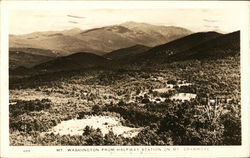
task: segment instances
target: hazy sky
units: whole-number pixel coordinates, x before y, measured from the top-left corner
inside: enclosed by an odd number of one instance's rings
[[[37,31],[51,31],[68,29],[75,28],[87,29],[104,26],[122,23],[128,21],[143,22],[157,25],[174,26],[178,26],[183,27],[195,32],[204,31],[209,31],[230,32],[235,31],[240,29],[239,18],[240,16],[239,9],[82,9],[78,9],[64,10],[50,10],[42,9],[30,10],[11,10],[9,14],[10,34],[22,34],[29,33]]]

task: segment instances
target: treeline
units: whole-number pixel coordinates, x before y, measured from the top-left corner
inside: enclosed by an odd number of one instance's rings
[[[240,111],[240,105],[234,104],[230,104],[218,105],[220,106],[224,106],[219,108],[214,106],[209,107],[201,104],[196,99],[192,102],[173,102],[169,100],[167,102],[160,104],[148,104],[143,107],[139,107],[132,104],[128,105],[116,106],[109,106],[106,110],[118,113],[125,118],[125,125],[138,127],[143,126],[148,126],[154,128],[149,131],[155,131],[153,135],[162,135],[169,136],[175,145],[237,145],[241,144],[241,116],[239,115]],[[223,114],[223,111],[231,111]],[[159,140],[159,142],[164,142],[164,140]],[[236,130],[231,130],[234,128]]]
[[[29,132],[22,130],[14,131],[12,136],[18,136],[31,143],[31,144],[44,145],[241,145],[241,117],[239,114],[240,108],[238,105],[226,104],[219,108],[214,106],[209,107],[207,106],[198,106],[199,103],[196,100],[192,102],[173,102],[171,101],[160,104],[147,104],[143,107],[134,106],[133,104],[129,104],[101,107],[95,106],[91,112],[92,113],[82,113],[82,118],[86,115],[101,115],[108,112],[120,114],[125,120],[121,122],[124,126],[137,127],[143,127],[144,129],[136,136],[132,138],[125,138],[122,136],[117,136],[111,131],[104,136],[99,129],[94,129],[88,126],[82,131],[82,135],[78,136],[72,136],[68,135],[62,136],[54,134],[53,133],[42,136],[39,131],[44,131],[40,129],[25,129],[31,131]],[[13,145],[20,145],[18,141],[12,138]],[[46,126],[46,122],[37,125],[37,127],[41,127]],[[36,120],[34,120],[33,125],[36,125]],[[30,136],[34,139],[27,140]],[[223,111],[228,111],[227,113],[223,113]],[[50,122],[49,118],[47,121]],[[56,123],[52,125],[55,126]]]
[[[11,83],[10,87],[23,89],[29,87],[36,88],[40,86],[51,87],[60,86],[60,82],[70,83],[77,79],[81,80],[81,84],[90,85],[94,85],[111,86],[119,97],[134,91],[138,94],[147,89],[152,92],[153,86],[160,84],[145,80],[155,76],[165,74],[165,77],[173,81],[179,78],[192,83],[192,86],[186,86],[178,88],[173,92],[161,94],[161,97],[169,97],[175,93],[193,93],[197,94],[197,99],[194,99],[189,102],[178,102],[167,99],[165,102],[156,104],[148,102],[140,106],[136,103],[126,103],[121,99],[118,104],[114,103],[103,105],[96,104],[89,112],[82,107],[77,107],[73,102],[68,105],[63,104],[54,108],[49,100],[35,101],[17,101],[17,105],[10,105],[10,139],[12,145],[25,145],[29,144],[34,145],[241,145],[241,120],[240,89],[240,64],[239,57],[229,57],[224,59],[203,61],[199,60],[172,63],[152,66],[148,69],[144,68],[138,70],[138,67],[129,66],[136,71],[130,71],[125,68],[114,71],[93,71],[71,74],[63,73],[54,78],[52,74],[43,76],[35,76],[20,80]],[[101,130],[88,127],[84,129],[82,136],[63,136],[52,134],[41,135],[41,133],[56,125],[62,120],[67,120],[78,117],[78,119],[84,118],[85,115],[101,115],[107,112],[118,113],[123,119],[122,124],[131,127],[141,127],[145,128],[136,137],[130,138],[125,138],[121,136],[117,136],[110,132],[106,135],[102,135]],[[209,106],[201,98],[209,98],[214,99],[220,97],[232,100],[232,102],[223,102]],[[94,76],[85,80],[86,76]],[[58,88],[64,90],[63,86]]]

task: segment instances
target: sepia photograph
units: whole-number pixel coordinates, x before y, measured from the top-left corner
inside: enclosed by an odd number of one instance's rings
[[[213,8],[195,7],[148,7],[89,7],[84,6],[70,7],[15,7],[8,9],[7,35],[8,39],[8,62],[7,68],[8,74],[8,110],[8,139],[10,147],[49,146],[82,146],[123,147],[162,146],[166,147],[185,146],[243,146],[242,132],[242,106],[250,107],[247,102],[242,103],[242,85],[241,81],[242,53],[247,53],[242,51],[242,10],[236,7]]]

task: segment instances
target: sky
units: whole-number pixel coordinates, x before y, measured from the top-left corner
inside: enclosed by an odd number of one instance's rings
[[[23,34],[35,32],[64,30],[66,29],[79,28],[83,30],[99,27],[118,24],[129,21],[149,23],[154,25],[175,26],[183,27],[190,30],[194,32],[211,31],[217,31],[222,33],[226,33],[235,31],[240,29],[240,24],[239,20],[240,14],[239,9],[173,9],[169,8],[147,9],[83,9],[75,8],[77,9],[65,10],[31,9],[27,10],[15,9],[10,10],[9,15],[9,30],[10,34]]]

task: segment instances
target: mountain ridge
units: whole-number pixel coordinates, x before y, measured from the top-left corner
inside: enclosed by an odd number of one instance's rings
[[[142,53],[150,49],[152,47],[148,47],[143,45],[135,45],[130,47],[124,48],[122,48],[108,53],[104,55],[103,56],[107,58],[109,58],[113,60],[119,60],[125,58],[132,57],[137,54],[140,53]]]
[[[195,33],[179,39],[170,42],[162,45],[160,45],[150,49],[146,52],[138,54],[135,58],[133,62],[136,63],[157,63],[177,61],[183,60],[194,59],[203,59],[210,56],[208,55],[209,53],[212,59],[214,54],[214,58],[219,58],[219,54],[222,55],[223,53],[221,53],[227,49],[233,49],[233,51],[239,51],[240,44],[239,31],[238,31],[227,34],[222,34],[215,32],[209,32]],[[234,54],[232,51],[231,54],[226,54],[224,53],[224,56]],[[204,51],[206,55],[201,55],[203,51]],[[236,45],[232,47],[232,43],[235,43]],[[228,41],[233,41],[229,45]],[[218,49],[215,50],[215,45]],[[218,52],[218,54],[216,54],[213,52]],[[200,57],[195,57],[195,55],[199,56]]]
[[[20,51],[10,51],[9,58],[9,69],[16,69],[14,68],[21,67],[30,68],[38,64],[39,64],[55,59],[55,57],[49,56],[39,55],[27,53]]]
[[[70,54],[81,51],[86,52],[92,52],[98,55],[102,55],[115,50],[128,47],[139,44],[151,47],[168,42],[175,39],[185,36],[192,33],[191,31],[184,28],[175,28],[171,27],[159,26],[143,23],[143,29],[140,29],[135,26],[134,29],[132,27],[128,28],[122,25],[113,25],[97,28],[87,30],[83,30],[75,28],[70,30],[58,31],[36,32],[28,34],[20,35],[10,35],[9,38],[10,47],[17,48],[28,48],[45,49],[54,50],[58,52],[61,52],[61,56]],[[138,24],[134,21],[134,25]]]
[[[208,41],[196,46],[185,52],[183,52],[180,54],[175,55],[171,57],[173,59],[170,59],[176,61],[180,60],[199,59],[209,59],[222,58],[228,56],[233,56],[238,54],[239,56],[240,52],[240,31],[237,31],[230,33],[219,36],[218,37]]]
[[[32,68],[33,70],[46,71],[61,71],[78,69],[83,68],[89,68],[102,66],[109,63],[110,61],[107,59],[101,56],[96,55],[96,54],[85,52],[78,52],[67,56],[59,57],[54,60],[50,61],[37,65]]]

